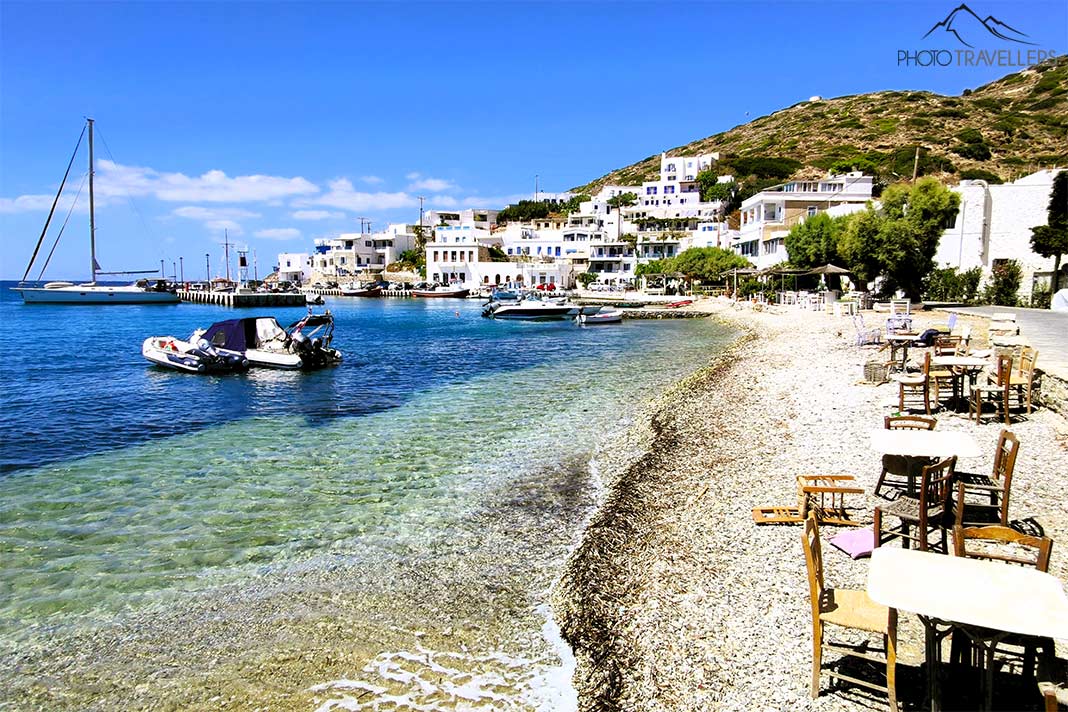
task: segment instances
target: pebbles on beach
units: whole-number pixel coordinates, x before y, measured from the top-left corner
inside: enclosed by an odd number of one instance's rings
[[[877,347],[855,347],[851,321],[808,311],[759,312],[727,310],[719,315],[754,333],[702,372],[682,382],[655,403],[637,429],[647,436],[644,449],[606,474],[608,495],[566,568],[554,597],[557,618],[579,661],[575,680],[583,710],[817,709],[821,710],[886,709],[886,698],[849,685],[832,690],[825,676],[819,699],[810,700],[811,618],[800,525],[754,525],[752,507],[794,503],[797,474],[851,474],[870,494],[879,475],[880,457],[869,449],[868,436],[896,406],[896,387],[862,384],[863,365]],[[1013,519],[1035,518],[1054,540],[1068,541],[1063,492],[1068,480],[1068,443],[1064,418],[1041,408],[1011,428],[1022,441],[1013,484],[1010,514]],[[989,472],[1001,423],[976,424],[963,414],[937,413],[939,430],[958,430],[975,436],[983,456],[959,461],[960,471]],[[830,587],[865,588],[868,559],[852,560],[826,543],[840,528],[821,528],[827,580]],[[923,660],[922,627],[914,616],[902,614],[899,627],[899,688],[920,684],[912,670]],[[1055,545],[1050,572],[1068,578],[1068,555]],[[853,500],[868,523],[877,499],[868,495]],[[920,315],[919,324],[938,321],[938,315]]]

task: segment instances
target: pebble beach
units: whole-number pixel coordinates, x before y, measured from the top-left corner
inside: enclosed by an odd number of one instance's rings
[[[819,699],[810,699],[812,623],[800,525],[754,525],[751,508],[796,502],[795,476],[806,474],[849,474],[867,491],[853,500],[857,517],[870,524],[877,499],[871,495],[880,472],[880,456],[869,448],[869,433],[896,409],[897,384],[875,385],[863,382],[863,363],[877,356],[877,347],[857,347],[850,319],[778,307],[766,312],[718,301],[699,306],[746,333],[730,350],[649,405],[642,419],[612,448],[617,460],[603,462],[607,494],[570,559],[554,593],[554,609],[564,637],[574,646],[577,663],[575,682],[581,710],[887,709],[886,697],[854,686],[835,686],[824,676]],[[1068,481],[1068,423],[1056,412],[1041,408],[1011,424],[1021,443],[1013,482],[1010,519],[1035,521],[1055,542],[1068,541],[1068,516],[1062,496]],[[922,693],[923,628],[915,616],[902,613],[899,624],[898,694],[908,708],[919,704]],[[989,472],[1001,424],[991,417],[979,426],[960,413],[938,411],[938,429],[966,432],[977,441],[983,456],[958,461],[958,471]],[[853,560],[827,543],[841,528],[824,526],[821,530],[828,587],[865,588],[868,559]],[[1055,544],[1049,573],[1068,580],[1068,554]],[[945,313],[925,312],[917,316],[917,327],[946,322]]]

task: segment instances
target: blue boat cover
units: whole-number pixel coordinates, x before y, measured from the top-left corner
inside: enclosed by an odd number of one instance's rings
[[[203,335],[213,346],[230,350],[243,352],[250,348],[255,348],[257,343],[256,328],[256,317],[222,321],[211,325]]]

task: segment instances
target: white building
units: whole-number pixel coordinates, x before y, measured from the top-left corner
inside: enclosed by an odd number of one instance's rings
[[[287,281],[298,284],[310,283],[312,274],[312,256],[307,253],[279,253],[278,258],[277,269],[279,281],[283,282]]]
[[[1022,269],[1021,297],[1029,299],[1037,281],[1047,281],[1054,267],[1054,258],[1045,258],[1033,252],[1030,243],[1032,227],[1047,224],[1049,203],[1053,179],[1060,169],[1038,171],[1008,184],[990,185],[981,180],[965,180],[951,189],[961,195],[960,209],[953,225],[944,231],[934,258],[937,267],[953,267],[963,270],[981,267],[985,278],[989,278],[993,266],[1002,261],[1017,260]]]
[[[401,253],[414,247],[416,237],[410,226],[401,223],[389,225],[385,230],[378,232],[344,233],[335,238],[320,239],[315,241],[315,253],[311,256],[312,270],[311,281],[334,281],[341,282],[353,277],[373,278],[378,276],[388,264],[396,261]]]
[[[739,232],[731,247],[750,261],[760,270],[788,260],[784,240],[792,227],[817,214],[838,206],[837,211],[861,210],[872,198],[872,178],[857,171],[810,181],[793,181],[769,188],[742,201]]]

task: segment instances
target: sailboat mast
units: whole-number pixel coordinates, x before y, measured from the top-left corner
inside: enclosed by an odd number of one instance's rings
[[[93,119],[87,119],[88,127],[88,139],[89,173],[88,179],[89,189],[89,209],[90,231],[91,271],[91,283],[96,283],[97,261],[95,257],[95,217],[94,194],[94,160]]]

